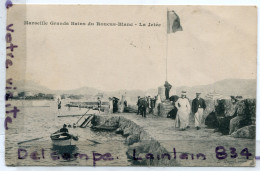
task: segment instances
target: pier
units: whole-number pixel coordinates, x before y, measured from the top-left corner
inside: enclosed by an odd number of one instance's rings
[[[194,123],[191,118],[190,128],[185,131],[179,131],[175,126],[175,120],[156,116],[150,114],[147,118],[142,118],[141,116],[134,113],[119,113],[117,114],[108,114],[96,115],[93,122],[92,121],[93,126],[103,126],[103,128],[116,127],[115,133],[122,134],[122,136],[126,137],[125,142],[129,147],[127,154],[128,158],[133,161],[134,164],[146,166],[199,166],[203,165],[212,166],[243,166],[254,165],[254,158],[253,160],[254,152],[255,142],[250,139],[239,139],[239,141],[235,138],[228,135],[223,135],[218,132],[214,132],[214,129],[209,129],[204,127],[198,131],[194,127]],[[227,154],[226,158],[222,160],[216,159],[216,147],[222,146]],[[252,155],[248,160],[245,156],[241,156],[240,152],[246,148]],[[233,158],[231,156],[230,148],[236,148],[237,157]],[[223,152],[221,150],[217,150],[217,152]],[[139,158],[143,160],[135,160]],[[203,151],[199,150],[203,149]]]

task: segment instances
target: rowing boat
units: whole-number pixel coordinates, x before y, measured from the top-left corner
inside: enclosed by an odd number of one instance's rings
[[[56,132],[52,134],[51,134],[50,138],[51,138],[53,145],[58,146],[62,146],[60,147],[67,146],[75,146],[77,141],[78,141],[78,137],[76,136],[72,136],[74,135],[64,132]]]

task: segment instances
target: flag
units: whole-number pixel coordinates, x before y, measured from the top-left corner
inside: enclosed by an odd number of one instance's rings
[[[180,19],[178,15],[173,11],[167,11],[167,31],[168,35],[170,33],[174,33],[178,31],[182,31],[183,30],[182,27],[180,23]]]

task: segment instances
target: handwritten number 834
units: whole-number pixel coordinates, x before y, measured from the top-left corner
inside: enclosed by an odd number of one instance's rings
[[[227,158],[228,154],[226,151],[226,150],[223,146],[219,146],[215,148],[216,157],[217,159],[222,160]],[[248,148],[244,148],[240,153],[241,156],[246,156],[246,157],[248,160],[250,156],[253,156],[251,155],[253,154],[249,153]],[[236,149],[237,148],[231,147],[229,153],[230,153],[230,157],[233,158],[237,158],[238,156]]]

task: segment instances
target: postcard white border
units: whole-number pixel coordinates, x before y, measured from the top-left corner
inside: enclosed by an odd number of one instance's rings
[[[40,170],[38,171],[49,169],[47,170],[53,171],[62,170],[66,171],[66,170],[70,171],[76,169],[79,171],[88,169],[89,170],[94,170],[99,171],[104,170],[111,171],[109,170],[121,171],[123,168],[125,171],[129,171],[133,169],[138,170],[159,170],[163,169],[166,171],[174,169],[183,170],[199,170],[201,171],[210,169],[205,167],[181,167],[177,168],[167,167],[164,168],[160,167],[155,167],[151,168],[145,167],[99,167],[95,168],[91,167],[5,167],[4,146],[4,130],[5,104],[4,98],[5,92],[5,59],[6,55],[5,48],[5,37],[6,15],[5,0],[1,0],[0,3],[0,114],[0,124],[3,126],[0,126],[0,170],[22,170],[26,171],[31,170]],[[239,6],[244,5],[251,6],[253,5],[259,8],[260,4],[260,1],[256,0],[191,0],[129,0],[10,0],[14,3],[19,4],[85,4],[92,4],[103,5],[107,4],[114,5],[235,5]],[[256,138],[256,155],[260,157],[260,102],[258,99],[257,104],[257,116],[256,125],[257,129]],[[255,168],[233,167],[224,168],[212,167],[210,168],[213,171],[216,170],[221,169],[238,171],[247,169],[252,170],[260,170],[260,160],[257,160]],[[259,84],[260,82],[259,78],[260,70],[259,68],[260,64],[259,53],[257,53],[257,99],[260,98]],[[259,34],[259,27],[260,19],[258,16],[258,36]],[[260,50],[259,39],[259,35],[258,37],[257,46]]]

